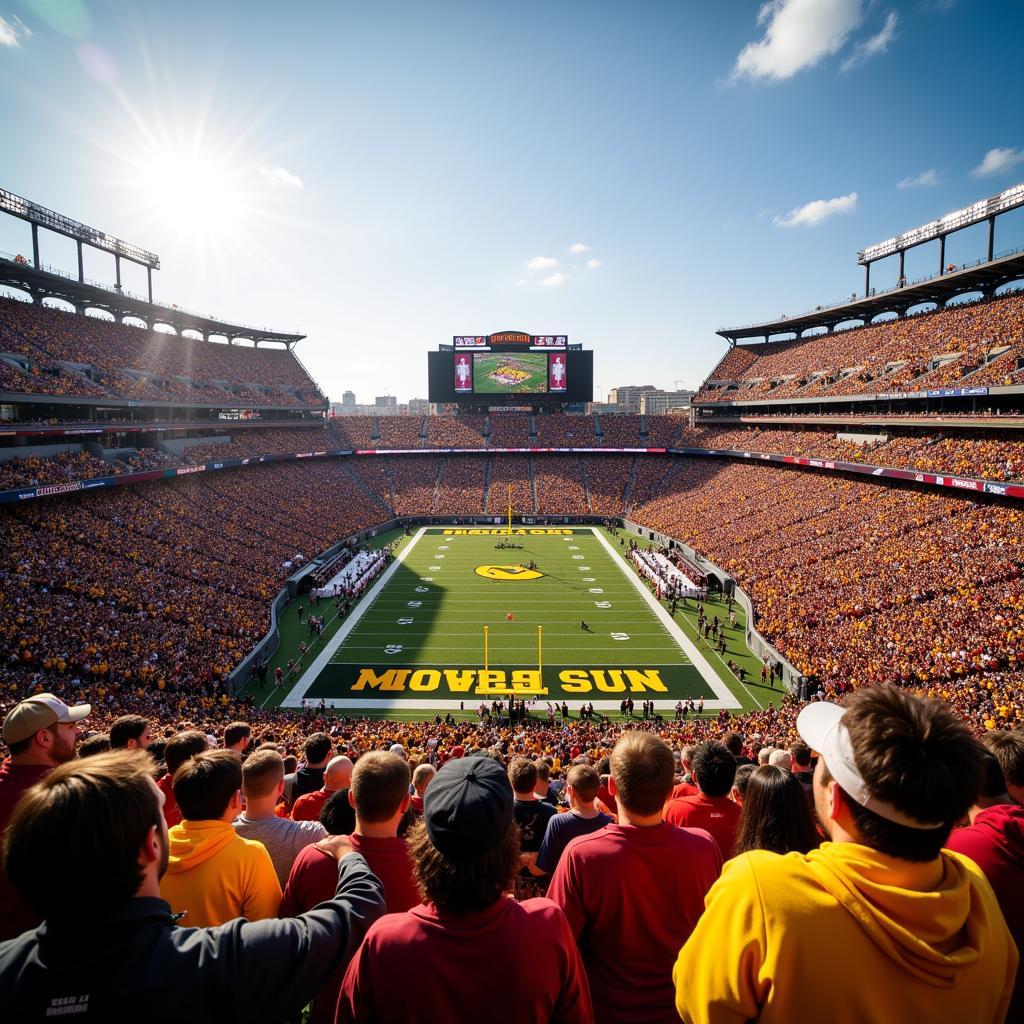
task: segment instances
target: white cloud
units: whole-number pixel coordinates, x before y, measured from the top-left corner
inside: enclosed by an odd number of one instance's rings
[[[591,246],[579,242],[573,244],[568,247],[568,252],[575,255],[585,254],[591,250]]]
[[[527,284],[527,279],[520,279],[515,282],[516,287],[521,287]]]
[[[772,222],[779,226],[784,227],[816,226],[831,216],[852,212],[855,208],[858,200],[858,195],[855,191],[847,195],[825,200],[814,200],[792,210],[784,216],[776,216]]]
[[[602,260],[598,258],[590,258],[586,264],[587,268],[591,270],[596,269],[602,266]]]
[[[928,169],[915,176],[907,177],[898,182],[896,187],[901,190],[924,187],[933,187],[939,185],[939,173],[934,169]]]
[[[265,165],[260,167],[260,173],[272,187],[284,187],[301,190],[304,186],[301,178],[282,167],[274,165]]]
[[[538,271],[550,269],[558,265],[558,259],[553,257],[538,256],[524,262],[524,265],[530,273]]]
[[[896,12],[889,12],[881,30],[873,36],[856,44],[852,54],[842,63],[842,70],[847,71],[886,51],[889,45],[897,37],[896,28],[899,20]]]
[[[13,14],[11,22],[0,16],[0,45],[16,48],[20,46],[22,41],[31,37],[32,33],[17,16]]]
[[[542,287],[559,287],[567,280],[567,276],[559,271],[541,280]]]
[[[969,173],[974,177],[989,177],[997,175],[1011,169],[1024,161],[1024,150],[1015,149],[1007,147],[996,147],[988,151],[980,164]]]
[[[822,59],[838,52],[862,20],[862,0],[768,0],[759,10],[757,24],[766,26],[763,38],[744,47],[737,58],[731,74],[732,81],[744,78],[754,81],[788,79],[800,71],[817,65]]]

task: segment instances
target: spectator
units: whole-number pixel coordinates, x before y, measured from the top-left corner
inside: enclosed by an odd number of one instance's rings
[[[571,810],[569,814],[556,814],[549,818],[536,861],[536,868],[550,875],[555,869],[568,843],[574,838],[597,831],[612,822],[612,818],[596,809],[595,802],[601,779],[594,768],[588,765],[575,765],[568,771],[567,788]]]
[[[16,810],[7,838],[7,864],[14,884],[46,924],[0,946],[0,1002],[7,1020],[44,1022],[65,1014],[96,1021],[145,1019],[154,1024],[177,1024],[181,1021],[284,1020],[297,1014],[338,963],[350,958],[370,923],[384,910],[378,882],[344,838],[324,842],[339,860],[335,898],[295,920],[251,923],[239,920],[211,929],[177,927],[169,905],[159,897],[161,871],[167,862],[168,839],[149,759],[135,752],[113,751],[62,765],[31,791]],[[89,881],[77,887],[73,899],[56,880],[78,877]]]
[[[1024,949],[1024,810],[1010,797],[1000,763],[988,749],[984,751],[984,780],[979,794],[968,813],[970,822],[968,827],[954,829],[946,845],[947,849],[966,856],[980,868],[992,887],[1018,950]],[[1007,1021],[1024,1020],[1024,972],[1018,968],[1017,979]]]
[[[516,881],[516,897],[520,899],[539,894],[544,884],[538,881],[544,874],[536,865],[536,859],[549,820],[556,812],[554,806],[537,798],[535,791],[537,787],[537,771],[535,763],[523,757],[512,759],[508,772],[514,795],[514,817],[520,829],[520,845],[522,865]]]
[[[298,821],[315,821],[319,819],[321,810],[332,793],[348,790],[353,770],[353,761],[343,754],[332,759],[321,774],[323,781],[322,788],[298,798],[293,805],[291,815],[292,819]],[[350,833],[355,821],[354,814],[350,818],[351,824],[346,835]]]
[[[1007,791],[1018,804],[1024,805],[1024,732],[1017,730],[1012,731],[990,731],[985,734],[982,741],[988,750],[995,756],[1001,767],[1005,778]]]
[[[151,724],[148,719],[140,715],[130,714],[116,719],[111,725],[109,730],[111,749],[147,749],[152,741]]]
[[[77,747],[77,752],[79,757],[86,757],[105,752],[111,749],[109,734],[105,733],[96,733],[80,741]]]
[[[797,780],[803,787],[806,794],[813,803],[813,780],[814,768],[812,764],[812,753],[809,747],[801,741],[790,744],[789,751],[792,759],[791,770]]]
[[[696,746],[693,758],[693,771],[699,791],[697,796],[672,799],[665,808],[665,820],[682,827],[704,828],[716,840],[724,858],[730,856],[733,848],[740,812],[739,806],[729,798],[737,767],[734,757],[723,744],[711,741]]]
[[[168,828],[181,823],[182,815],[174,794],[173,778],[178,769],[190,759],[208,748],[208,742],[205,734],[197,730],[189,730],[173,735],[165,744],[164,753],[167,772],[157,781],[158,787],[164,795],[163,812]]]
[[[325,733],[319,732],[308,737],[304,745],[305,764],[292,776],[287,776],[284,795],[290,808],[298,799],[308,793],[312,793],[324,785],[324,771],[331,756],[332,746],[331,738]],[[317,817],[319,810],[313,817]]]
[[[91,704],[81,704],[70,707],[50,693],[42,693],[20,702],[5,717],[2,728],[3,739],[11,756],[0,768],[0,836],[4,834],[16,806],[24,793],[47,776],[58,766],[75,758],[76,746],[81,734],[79,724],[91,713]],[[10,939],[37,925],[41,919],[12,884],[0,858],[0,942]]]
[[[419,765],[413,770],[412,779],[413,793],[410,806],[417,819],[422,818],[424,807],[424,799],[427,788],[436,774],[436,770],[432,764],[426,762]]]
[[[184,819],[169,831],[169,863],[159,891],[177,913],[184,913],[183,924],[196,928],[220,925],[238,916],[257,921],[277,915],[282,892],[270,856],[261,843],[237,836],[231,825],[241,810],[242,766],[236,753],[213,749],[196,755],[175,772],[172,786]]]
[[[695,746],[691,744],[686,744],[680,750],[680,765],[683,775],[682,781],[675,786],[672,792],[672,799],[697,795],[699,791],[692,778],[692,762]]]
[[[354,768],[351,790],[331,796],[327,806],[343,800],[355,808],[356,826],[350,838],[352,846],[366,858],[373,872],[382,884],[387,914],[407,911],[421,903],[406,842],[397,835],[398,825],[408,805],[409,770],[406,761],[395,755],[379,751],[363,754]],[[316,847],[309,847],[298,856],[288,879],[281,905],[280,916],[294,916],[314,907],[330,894],[335,871],[329,855]],[[314,999],[311,1024],[328,1024],[333,1021],[344,971],[344,964]]]
[[[549,891],[552,899],[564,910],[580,950],[590,983],[596,1019],[601,1024],[617,1022],[669,1022],[675,1020],[670,968],[680,945],[685,941],[703,911],[704,897],[721,870],[722,856],[708,832],[696,829],[680,829],[664,821],[661,814],[674,782],[674,761],[670,748],[662,741],[644,732],[628,732],[616,745],[611,757],[611,790],[618,807],[618,823],[570,841],[554,873]]]
[[[245,799],[245,808],[233,822],[234,831],[244,839],[257,841],[263,844],[269,854],[281,887],[286,884],[295,859],[303,849],[326,837],[326,829],[317,821],[297,821],[276,816],[275,808],[284,788],[284,762],[280,754],[274,749],[260,749],[250,755],[242,765],[242,786]],[[330,898],[330,890],[324,898]]]
[[[745,800],[750,778],[756,768],[753,764],[745,764],[737,767],[730,797],[741,808]]]
[[[245,722],[236,721],[231,723],[225,728],[223,738],[224,749],[234,751],[243,757],[248,751],[251,744],[252,730],[250,725]]]
[[[736,856],[750,850],[768,850],[781,854],[795,850],[805,854],[820,845],[820,837],[801,785],[789,771],[773,765],[759,766],[752,771],[745,791],[734,844],[729,856]]]
[[[769,765],[779,768],[788,772],[791,770],[792,762],[792,757],[789,751],[781,749],[774,749],[771,754],[768,761]]]
[[[846,1020],[969,1020],[977,1023],[1002,1021],[1007,1013],[1018,957],[992,890],[973,862],[943,850],[954,823],[966,814],[977,792],[981,763],[979,748],[964,725],[942,703],[922,700],[889,685],[858,689],[844,709],[825,701],[809,704],[796,722],[803,740],[820,755],[814,781],[815,805],[831,841],[806,855],[753,851],[730,861],[708,898],[706,912],[680,953],[673,973],[678,1013],[687,1022],[792,1020],[811,1006],[831,1007],[830,1018]],[[845,969],[823,970],[823,965],[841,965]]]
[[[546,898],[519,903],[505,898],[519,867],[519,830],[514,820],[513,797],[505,771],[491,758],[467,757],[447,762],[428,789],[423,823],[417,825],[410,842],[416,875],[426,904],[403,913],[386,915],[370,932],[345,974],[338,1006],[339,1024],[369,1021],[407,1021],[428,1017],[440,1021],[471,1020],[589,1022],[594,1018],[586,978],[564,914]],[[497,993],[491,981],[497,964],[511,982]]]

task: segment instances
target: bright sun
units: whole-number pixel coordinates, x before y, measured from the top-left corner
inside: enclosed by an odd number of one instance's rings
[[[239,174],[233,172],[225,165],[202,153],[167,150],[155,150],[139,161],[136,179],[142,198],[155,218],[163,222],[165,226],[194,239],[222,236],[238,229],[244,202]]]

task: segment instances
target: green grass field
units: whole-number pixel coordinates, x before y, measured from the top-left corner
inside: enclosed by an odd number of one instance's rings
[[[695,641],[695,633],[682,610],[675,622],[638,580],[616,539],[587,527],[527,530],[510,538],[522,549],[498,550],[502,535],[468,528],[421,529],[401,547],[398,558],[343,624],[332,622],[320,643],[306,655],[303,671],[285,693],[268,694],[263,702],[297,706],[305,699],[358,713],[420,715],[427,709],[475,710],[481,703],[515,696],[541,705],[564,700],[573,709],[588,701],[606,713],[617,711],[623,696],[654,700],[661,713],[671,712],[679,698],[704,699],[706,709],[755,707],[768,702],[749,682],[742,686],[707,645]],[[743,622],[729,632],[729,656],[740,656]],[[282,654],[288,650],[291,613],[288,609],[282,619]],[[746,668],[755,678],[759,669],[746,653]],[[532,560],[541,575],[520,570]],[[487,627],[486,669],[483,628]]]

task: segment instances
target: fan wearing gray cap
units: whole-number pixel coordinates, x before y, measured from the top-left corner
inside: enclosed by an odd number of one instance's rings
[[[345,976],[339,999],[337,1020],[343,1024],[369,1020],[487,1020],[489,1024],[542,1021],[591,1022],[593,1015],[588,983],[564,912],[546,898],[517,902],[508,897],[519,863],[519,834],[513,816],[513,795],[506,772],[491,758],[469,757],[447,762],[432,780],[424,798],[424,817],[409,836],[415,876],[426,903],[404,913],[388,914],[372,926]]]
[[[73,759],[81,732],[78,724],[89,715],[92,706],[85,704],[70,707],[52,694],[42,693],[20,702],[5,717],[2,728],[3,741],[10,753],[10,758],[0,769],[0,836],[6,829],[15,806],[24,792],[47,775],[58,765]],[[39,924],[40,919],[28,906],[10,883],[0,863],[0,941],[10,939]]]
[[[844,708],[825,702],[810,703],[798,715],[797,731],[819,757],[813,781],[814,808],[830,841],[806,854],[753,851],[731,859],[708,895],[705,913],[680,953],[673,972],[677,1010],[685,1022],[790,1021],[815,1006],[829,1022],[949,1020],[991,1024],[1005,1020],[1019,958],[992,888],[972,860],[944,849],[952,829],[972,805],[981,782],[982,751],[965,724],[942,702],[920,699],[899,688],[881,685],[858,688]]]

